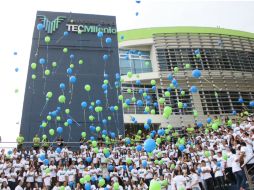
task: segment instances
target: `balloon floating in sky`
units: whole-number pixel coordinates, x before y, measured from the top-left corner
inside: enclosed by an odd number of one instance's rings
[[[15,68],[15,72],[18,72],[19,70],[19,68]]]
[[[42,23],[38,23],[40,24],[37,24],[37,30],[41,31],[42,29],[43,31],[44,25]]]
[[[138,16],[139,14],[139,12],[136,12],[135,15]]]
[[[39,61],[40,64],[42,65],[46,63],[46,60],[44,58],[40,58]]]
[[[192,76],[195,78],[200,78],[201,76],[201,71],[197,69],[196,69],[192,71]]]
[[[136,0],[136,4],[137,2],[138,4],[142,1],[140,0]]]
[[[106,44],[110,45],[112,42],[112,40],[109,36],[108,39],[107,37],[105,41],[106,43]]]
[[[100,38],[104,37],[103,36],[103,31],[102,33],[101,31],[97,33],[97,37]]]

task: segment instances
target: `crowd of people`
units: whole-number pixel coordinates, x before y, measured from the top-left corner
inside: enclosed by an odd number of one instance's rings
[[[20,136],[18,139],[18,148],[7,151],[2,149],[0,155],[0,190],[47,190],[51,189],[56,190],[70,190],[74,189],[97,190],[145,190],[150,188],[152,190],[223,190],[230,189],[234,183],[237,190],[243,190],[247,187],[246,178],[242,166],[246,164],[247,168],[251,170],[251,168],[254,164],[253,152],[254,142],[254,118],[250,115],[229,120],[228,118],[213,118],[211,122],[218,122],[218,129],[214,130],[210,124],[203,126],[195,126],[194,130],[187,130],[181,134],[175,133],[173,128],[165,129],[165,133],[152,132],[148,135],[157,141],[157,147],[151,152],[144,151],[144,142],[147,137],[138,132],[135,137],[107,139],[107,144],[102,137],[92,141],[81,138],[80,145],[77,151],[69,148],[67,143],[61,142],[54,146],[40,146],[42,142],[38,139],[34,143],[34,147],[30,149],[24,147],[23,143],[24,138]],[[152,184],[159,184],[152,187]]]

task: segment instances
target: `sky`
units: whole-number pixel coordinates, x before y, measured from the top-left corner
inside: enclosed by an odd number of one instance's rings
[[[117,22],[117,27],[119,31],[124,30],[160,26],[202,26],[217,27],[241,30],[254,33],[254,1],[231,1],[227,0],[213,1],[204,0],[200,1],[186,0],[141,0],[140,5],[133,0],[52,0],[28,0],[24,1],[16,0],[0,1],[0,58],[1,71],[0,78],[1,82],[0,101],[1,108],[0,109],[0,135],[3,142],[14,142],[19,133],[24,94],[27,72],[32,41],[32,36],[35,20],[37,10],[62,12],[85,13],[89,14],[112,15],[116,16]],[[14,144],[4,144],[4,146],[14,146]],[[134,15],[139,11],[139,16]],[[17,51],[17,55],[12,54]],[[19,71],[15,72],[16,67]],[[18,93],[14,92],[18,89]]]

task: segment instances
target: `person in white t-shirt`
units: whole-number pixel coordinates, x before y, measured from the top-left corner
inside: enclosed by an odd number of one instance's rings
[[[190,171],[191,174],[189,176],[191,179],[190,188],[193,190],[201,190],[200,186],[199,185],[199,179],[200,181],[199,177],[194,168],[191,168]]]
[[[60,166],[60,168],[57,173],[57,181],[61,182],[60,183],[61,186],[65,181],[66,179],[66,173],[63,169],[63,166]]]
[[[178,170],[174,170],[174,177],[172,179],[172,190],[185,189],[186,189],[186,178],[182,175],[180,174]]]
[[[207,190],[214,190],[214,185],[213,180],[211,174],[211,168],[208,166],[207,166],[205,161],[203,159],[201,162],[201,167],[202,177],[204,180]]]
[[[215,183],[220,187],[220,190],[225,190],[225,185],[224,176],[223,171],[224,173],[223,167],[223,163],[222,165],[221,161],[216,161],[218,160],[214,159],[212,161],[211,168],[212,166],[212,171],[213,171],[215,179]]]
[[[15,189],[16,190],[23,190],[23,186],[22,188],[23,184],[23,182],[24,181],[20,180],[19,179],[18,184]]]

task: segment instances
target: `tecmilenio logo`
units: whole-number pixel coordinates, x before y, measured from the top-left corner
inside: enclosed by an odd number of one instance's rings
[[[52,21],[51,21],[44,15],[37,15],[44,26],[44,30],[48,33],[51,34],[56,31],[59,27],[60,23],[67,17],[63,16],[57,16],[57,18]]]

